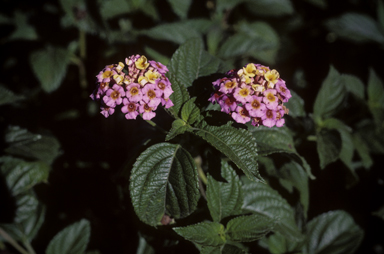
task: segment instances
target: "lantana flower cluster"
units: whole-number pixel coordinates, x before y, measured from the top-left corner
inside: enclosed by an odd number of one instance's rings
[[[101,101],[101,114],[107,117],[113,114],[117,105],[122,105],[121,110],[125,115],[126,119],[135,119],[141,113],[144,120],[150,120],[156,115],[155,111],[160,103],[166,108],[173,106],[173,104],[169,97],[173,92],[170,81],[165,75],[168,71],[167,67],[160,63],[155,61],[148,61],[145,56],[135,55],[125,58],[125,65],[121,61],[117,64],[107,65],[97,76],[97,87],[90,96],[94,100]]]
[[[241,69],[237,69],[231,70],[226,73],[226,77],[216,80],[213,84],[216,90],[209,99],[212,103],[218,103],[221,107],[221,111],[230,114],[236,122],[245,124],[250,121],[255,126],[263,125],[269,127],[275,126],[280,127],[284,125],[285,121],[283,115],[288,114],[288,110],[283,104],[291,98],[291,94],[289,90],[286,86],[285,81],[281,79],[279,73],[275,70],[259,64],[249,63]]]

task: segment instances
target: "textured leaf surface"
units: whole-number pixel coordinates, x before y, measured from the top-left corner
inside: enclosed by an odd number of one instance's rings
[[[316,254],[326,254],[330,253],[334,254],[343,253],[354,253],[362,241],[364,233],[362,229],[357,225],[349,214],[343,211],[332,211],[321,215],[320,215],[311,220],[307,225],[307,232],[308,240],[303,249],[303,253]]]
[[[242,178],[244,183],[243,186],[244,199],[243,210],[247,212],[251,212],[256,214],[263,215],[273,220],[277,220],[274,230],[282,234],[286,237],[291,240],[296,241],[300,240],[302,236],[295,222],[293,210],[286,200],[279,195],[277,191],[274,190],[269,186],[267,184],[251,182],[245,178]]]
[[[357,42],[365,42],[374,41],[380,43],[384,43],[384,35],[379,29],[376,22],[370,17],[366,15],[355,13],[347,13],[338,18],[331,19],[326,22],[328,29],[334,32],[339,36],[346,39]]]
[[[70,52],[66,49],[60,48],[48,47],[48,48],[41,50],[33,52],[30,57],[30,63],[34,72],[40,83],[43,90],[48,93],[52,92],[59,88],[66,73],[67,67],[70,60]]]
[[[133,205],[136,213],[141,220],[149,225],[156,226],[160,221],[164,214],[168,214],[174,218],[182,218],[187,216],[195,210],[199,197],[199,191],[197,173],[195,163],[190,154],[179,145],[164,143],[160,143],[150,147],[138,157],[133,167],[130,180],[130,192]]]
[[[201,39],[195,38],[188,41],[178,48],[172,57],[168,67],[169,71],[174,74],[179,81],[187,88],[191,86],[193,81],[198,78],[203,76],[207,76],[218,71],[221,65],[221,61],[217,58],[212,56],[205,51],[203,43]]]
[[[182,119],[189,124],[193,124],[199,117],[200,115],[200,111],[198,107],[195,104],[196,97],[192,98],[185,103],[182,109],[181,114]]]
[[[301,250],[300,245],[299,243],[292,241],[290,241],[282,235],[278,233],[277,233],[265,238],[261,239],[261,243],[260,245],[268,247],[269,250],[271,254],[275,254],[294,253],[301,253],[300,250]]]
[[[314,107],[314,119],[321,118],[326,118],[332,115],[338,108],[342,102],[344,98],[345,94],[345,89],[342,76],[338,72],[332,65],[328,74],[325,80],[324,80],[315,100]]]
[[[224,226],[222,224],[215,222],[204,222],[196,224],[185,227],[177,227],[172,229],[177,233],[186,239],[195,243],[200,244],[204,246],[219,246],[225,244],[224,230]]]
[[[174,106],[170,108],[172,110],[175,115],[175,117],[178,117],[179,111],[180,111],[183,104],[190,99],[190,96],[186,88],[176,76],[172,71],[171,71],[167,73],[167,75],[172,85],[172,88],[174,92],[170,95],[170,98],[174,104]]]
[[[229,183],[219,182],[214,179],[208,174],[208,181],[206,193],[208,206],[211,215],[214,221],[219,222],[224,218],[228,216],[233,215],[240,214],[243,201],[242,191],[241,187],[241,183],[236,173],[228,163],[222,161],[221,165],[222,175]]]
[[[295,11],[294,10],[292,4],[289,0],[247,0],[247,9],[258,16],[260,15],[263,16],[279,16],[291,14]]]
[[[364,96],[365,90],[363,82],[358,78],[356,76],[345,74],[342,75],[342,76],[346,91],[350,92],[351,93],[356,97],[362,99],[364,99]]]
[[[356,150],[362,161],[362,164],[364,168],[368,169],[373,165],[373,161],[370,155],[368,145],[362,138],[359,134],[354,134],[352,138],[353,143]]]
[[[258,170],[257,161],[257,152],[256,141],[249,131],[241,129],[237,129],[229,125],[225,125],[217,127],[216,126],[202,125],[202,127],[195,133],[207,141],[217,149],[227,156],[230,159],[246,174],[248,178],[254,181],[264,181],[260,175]]]
[[[15,126],[9,127],[6,133],[5,138],[6,144],[7,142],[9,146],[5,151],[10,154],[24,157],[29,158],[41,160],[51,165],[53,161],[60,153],[59,151],[60,145],[58,141],[55,137],[46,135],[34,134],[25,129]]]
[[[373,69],[370,69],[368,84],[367,92],[368,94],[368,103],[370,111],[374,118],[376,125],[381,128],[384,129],[384,87],[382,82]]]
[[[168,0],[173,10],[179,17],[183,19],[187,18],[188,11],[190,6],[192,2],[192,0],[185,0],[181,1],[177,0]]]
[[[306,115],[304,108],[304,100],[297,94],[292,90],[290,90],[292,96],[289,100],[288,102],[284,103],[284,107],[285,105],[289,110],[289,115],[293,117],[305,117]]]
[[[239,242],[249,242],[257,240],[263,237],[273,229],[275,225],[276,221],[275,219],[270,217],[257,214],[252,214],[254,215],[236,217],[228,222],[226,229],[226,236],[228,240]]]
[[[5,87],[6,86],[0,85],[0,106],[3,105],[7,104],[11,104],[20,100],[24,99],[24,96],[17,95],[15,94],[10,90]]]
[[[172,139],[178,135],[183,133],[188,130],[192,128],[184,122],[184,121],[180,119],[177,119],[173,121],[171,130],[167,133],[167,135],[165,139],[167,141]]]
[[[329,163],[331,163],[335,161],[339,158],[341,149],[341,138],[339,134],[339,133],[329,130],[322,129],[317,135],[317,150],[319,155],[320,161],[320,166],[323,170]]]
[[[88,220],[83,219],[67,227],[61,231],[57,234],[55,236],[50,242],[46,250],[46,254],[80,254],[84,252],[86,248],[89,241],[90,235],[90,224]]]

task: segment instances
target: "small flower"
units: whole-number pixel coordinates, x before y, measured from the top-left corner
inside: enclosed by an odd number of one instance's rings
[[[271,128],[272,127],[276,124],[276,112],[274,110],[268,109],[264,112],[266,113],[261,117],[263,125],[264,125]]]
[[[121,109],[121,111],[125,114],[126,119],[136,119],[137,115],[139,114],[138,111],[139,107],[137,103],[138,102],[130,101],[126,98],[124,98],[123,101],[124,106]]]
[[[140,102],[138,101],[142,100],[142,94],[140,85],[136,83],[132,83],[131,85],[127,86],[126,91],[126,97],[131,101],[136,102]]]
[[[229,114],[230,113],[233,111],[235,111],[236,107],[237,107],[236,100],[234,97],[229,97],[226,95],[225,95],[217,102],[219,103],[221,107],[221,111]]]
[[[276,89],[280,95],[282,95],[284,99],[283,98],[283,102],[288,102],[288,101],[292,96],[290,90],[286,88],[285,82],[281,81],[278,81],[276,85]]]
[[[152,66],[157,69],[159,73],[164,74],[168,72],[168,68],[164,65],[158,62],[154,61],[149,61],[149,62],[151,65]]]
[[[104,103],[108,106],[111,107],[115,107],[116,105],[120,105],[122,102],[122,97],[126,95],[125,94],[124,89],[120,86],[115,84],[112,88],[113,89],[108,89],[105,96],[103,98]]]
[[[237,89],[238,84],[236,80],[237,79],[229,79],[225,81],[224,81],[221,86],[219,90],[221,92],[226,93],[224,94],[231,93],[236,87]]]
[[[224,95],[220,92],[216,92],[215,94],[214,92],[208,100],[212,103],[215,104],[221,96],[222,96]]]
[[[274,110],[275,110],[278,105],[278,97],[276,95],[276,90],[272,89],[268,89],[263,93],[264,95],[263,102],[266,104],[267,108]]]
[[[246,67],[243,67],[244,75],[251,77],[254,77],[256,74],[256,70],[257,70],[254,64],[253,63],[249,63]]]
[[[236,122],[245,124],[246,123],[250,121],[250,119],[248,111],[243,107],[238,106],[236,110],[237,112],[238,113],[234,112],[232,113],[232,117]]]
[[[251,96],[251,91],[248,86],[242,86],[244,87],[239,87],[235,89],[234,93],[234,97],[241,103],[245,104],[249,99],[250,94]]]
[[[118,62],[120,63],[115,67],[117,68],[115,68],[118,73],[120,73],[124,67],[124,64],[122,62]]]
[[[147,82],[148,80],[148,82],[153,84],[157,81],[155,80],[158,79],[160,77],[159,73],[155,72],[157,71],[151,72],[153,71],[149,70],[145,73],[145,78]]]
[[[248,111],[250,116],[255,117],[260,117],[263,115],[266,108],[264,103],[262,103],[262,97],[252,96],[250,101],[248,102],[250,103],[245,104],[245,107]]]
[[[141,70],[146,69],[149,65],[148,61],[147,63],[147,58],[145,56],[141,56],[140,58],[136,60],[135,64],[136,68]]]
[[[161,102],[164,107],[168,109],[169,108],[175,105],[173,103],[169,98],[161,98]]]
[[[151,101],[151,108],[152,106],[153,105],[159,105],[161,101],[160,99],[161,95],[161,91],[157,90],[155,85],[153,84],[149,84],[142,88],[143,99],[142,97],[142,100],[146,103],[150,103]]]
[[[114,74],[112,70],[108,68],[104,69],[106,70],[100,72],[96,77],[98,78],[98,82],[110,82],[111,76],[112,78]]]
[[[155,84],[158,89],[164,97],[165,98],[169,98],[169,97],[173,92],[171,85],[168,79],[167,78],[165,79],[160,79],[156,80]]]
[[[280,76],[278,72],[275,70],[270,70],[272,71],[267,71],[264,75],[265,80],[268,81],[268,88],[274,88],[274,86],[277,82]]]
[[[99,112],[106,118],[114,113],[115,109],[111,107],[106,106],[102,106],[101,109],[103,111]]]
[[[156,107],[150,107],[147,103],[143,103],[145,104],[140,105],[139,110],[139,112],[143,114],[143,119],[146,120],[150,120],[157,115],[153,112],[153,110],[156,110]]]

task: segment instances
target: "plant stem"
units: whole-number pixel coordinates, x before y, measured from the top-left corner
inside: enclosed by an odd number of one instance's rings
[[[23,241],[24,246],[25,246],[30,254],[36,254],[29,241],[28,240],[24,240],[26,241]]]
[[[30,253],[23,248],[9,235],[0,227],[0,235],[6,240],[16,249],[21,253],[24,254],[33,254],[31,253]],[[34,254],[34,252],[32,253]]]

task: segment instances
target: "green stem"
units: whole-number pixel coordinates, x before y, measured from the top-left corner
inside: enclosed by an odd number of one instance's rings
[[[33,254],[31,253],[30,253],[23,248],[9,235],[0,227],[0,235],[7,241],[16,249],[21,253],[24,254]]]
[[[29,241],[28,240],[24,240],[26,241],[23,241],[24,246],[25,246],[30,254],[36,254]]]

